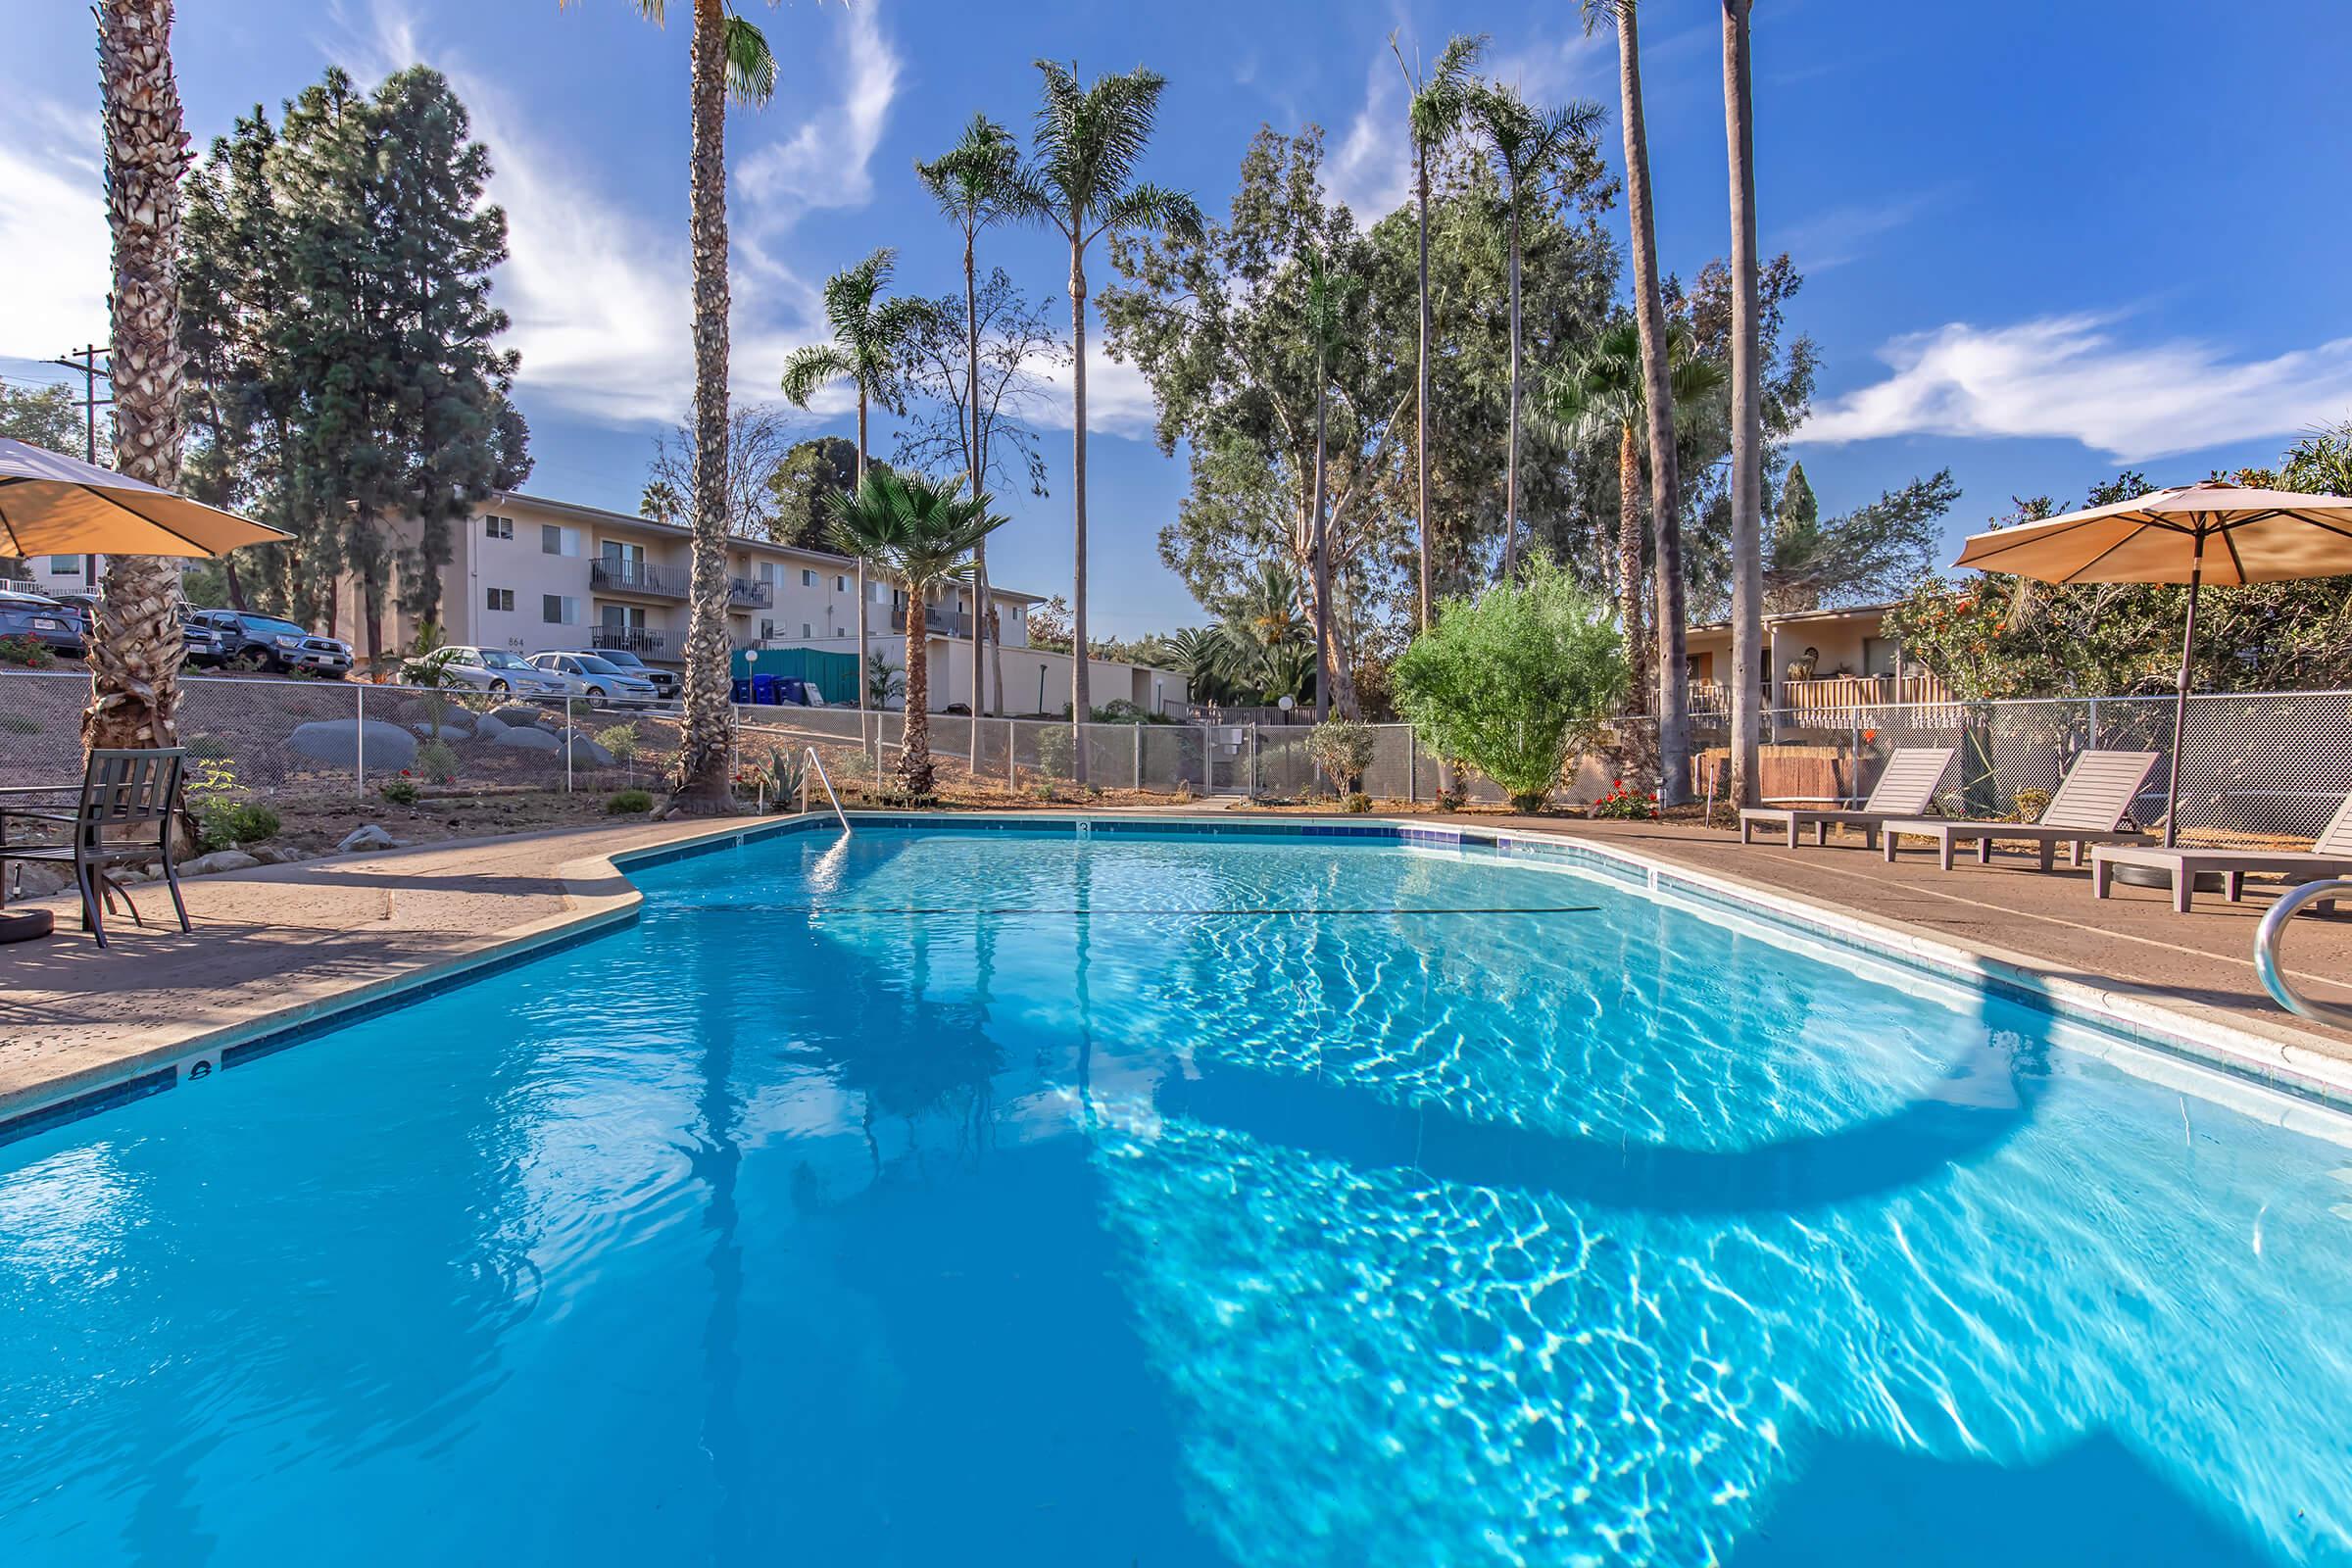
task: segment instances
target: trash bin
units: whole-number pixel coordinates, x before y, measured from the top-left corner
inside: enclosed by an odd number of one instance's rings
[[[735,677],[731,683],[731,701],[738,706],[747,706],[753,703],[753,681],[747,677]]]
[[[751,678],[752,700],[758,706],[778,706],[780,701],[778,690],[779,681],[777,676],[766,674],[756,674]]]

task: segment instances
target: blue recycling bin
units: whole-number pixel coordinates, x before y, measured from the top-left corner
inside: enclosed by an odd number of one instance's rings
[[[778,678],[778,696],[782,705],[797,706],[809,706],[805,682],[797,677],[785,676]]]
[[[747,677],[736,677],[731,680],[731,702],[738,706],[747,706],[753,703],[753,681]]]
[[[778,677],[768,674],[756,674],[751,677],[753,701],[756,705],[768,706],[778,706],[780,702],[778,690]]]

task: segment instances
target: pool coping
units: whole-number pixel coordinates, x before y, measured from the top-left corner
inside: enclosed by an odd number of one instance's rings
[[[1348,838],[1550,861],[1611,877],[1630,886],[1766,921],[1874,959],[2020,1001],[2059,1019],[2301,1100],[2352,1112],[2352,1064],[2316,1037],[2267,1019],[2261,1028],[2181,1010],[2121,981],[2102,986],[2072,978],[2026,955],[1929,934],[1907,924],[1594,841],[1538,830],[1431,823],[1428,818],[1114,812],[858,810],[850,822],[971,832],[1067,830],[1079,836],[1148,832],[1178,836]],[[725,818],[655,843],[562,860],[553,867],[566,906],[563,911],[478,936],[432,961],[310,997],[270,1014],[176,1030],[108,1062],[77,1067],[0,1095],[0,1146],[241,1065],[363,1018],[481,978],[634,921],[646,899],[626,873],[761,840],[835,826],[831,813],[810,812],[759,818]]]

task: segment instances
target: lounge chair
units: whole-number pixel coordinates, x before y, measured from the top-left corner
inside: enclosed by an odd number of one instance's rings
[[[127,863],[159,859],[183,932],[191,929],[177,881],[172,828],[181,787],[186,750],[92,750],[73,812],[0,805],[0,871],[10,859],[71,866],[80,900],[83,925],[101,949],[107,946],[101,909],[121,895],[135,923],[144,924],[127,893],[107,875],[109,869]],[[65,842],[49,844],[9,843],[6,830],[11,821],[37,821],[65,830]],[[0,796],[10,799],[72,794],[75,785],[26,786],[0,790]]]
[[[2094,896],[2109,898],[2117,866],[2127,865],[2161,870],[2169,874],[2175,910],[2190,912],[2193,887],[2200,873],[2220,873],[2229,902],[2240,902],[2247,873],[2322,877],[2352,876],[2352,795],[2348,795],[2308,852],[2180,847],[2097,846],[2092,853]],[[2332,899],[2320,905],[2323,912],[2332,912]]]
[[[1785,828],[1788,848],[1798,847],[1800,830],[1807,826],[1814,828],[1816,845],[1827,845],[1830,826],[1859,826],[1864,830],[1866,848],[1877,848],[1880,829],[1886,820],[1919,818],[1933,808],[1936,790],[1956,753],[1954,748],[1901,748],[1891,754],[1868,797],[1858,809],[1796,808],[1743,808],[1740,813],[1742,844],[1752,843],[1752,830],[1757,827]]]
[[[2037,822],[2032,824],[1972,819],[1896,819],[1882,824],[1884,857],[1893,863],[1901,837],[1926,838],[1937,843],[1941,868],[1951,870],[1957,845],[1976,843],[1980,863],[1990,863],[1994,840],[2028,841],[2036,845],[2040,870],[2051,870],[2057,845],[2069,845],[2071,864],[2081,866],[2085,846],[2098,842],[2143,844],[2153,842],[2151,834],[2122,827],[2127,814],[2159,756],[2153,752],[2086,751],[2079,755]]]

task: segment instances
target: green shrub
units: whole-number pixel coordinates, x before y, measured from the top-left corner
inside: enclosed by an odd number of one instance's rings
[[[1615,710],[1629,679],[1622,642],[1607,606],[1576,585],[1564,569],[1540,559],[1530,564],[1522,582],[1490,587],[1481,597],[1445,603],[1435,627],[1413,640],[1392,668],[1398,707],[1427,744],[1442,755],[1462,760],[1503,788],[1520,810],[1539,809],[1560,778],[1574,746],[1576,726]]]
[[[454,782],[460,766],[458,752],[448,743],[437,739],[424,742],[416,749],[415,772],[426,780],[443,784]]]
[[[2016,817],[2021,823],[2037,823],[2042,813],[2047,808],[2051,799],[2051,792],[2038,789],[2022,789],[2014,792],[2012,799]]]
[[[27,636],[0,636],[0,662],[15,663],[37,669],[47,669],[56,662],[55,657],[46,646]]]
[[[43,728],[37,721],[21,714],[0,715],[0,726],[14,733],[25,735],[40,734]]]
[[[606,801],[606,808],[609,814],[639,814],[651,811],[654,805],[653,797],[648,791],[640,788],[629,788],[614,793]]]
[[[187,738],[184,743],[192,760],[225,760],[233,755],[233,749],[226,739],[218,735],[206,734]]]
[[[1372,799],[1365,793],[1358,791],[1347,796],[1343,802],[1343,809],[1348,813],[1359,814],[1370,812],[1373,807]]]
[[[1628,788],[1623,780],[1615,780],[1611,791],[1593,803],[1588,813],[1591,817],[1603,819],[1649,820],[1659,816],[1657,797]]]
[[[1358,721],[1333,717],[1315,726],[1306,737],[1307,756],[1344,794],[1359,793],[1363,775],[1372,763],[1377,735],[1370,725]]]
[[[378,793],[388,803],[404,807],[414,807],[421,798],[421,789],[415,778],[405,773],[387,780],[378,786]]]
[[[264,841],[274,836],[280,829],[279,817],[271,808],[259,803],[233,801],[215,796],[201,800],[194,808],[199,827],[199,847],[207,853]]]
[[[1074,741],[1072,730],[1056,724],[1040,732],[1037,743],[1038,765],[1051,779],[1059,780],[1070,778],[1073,772]]]

